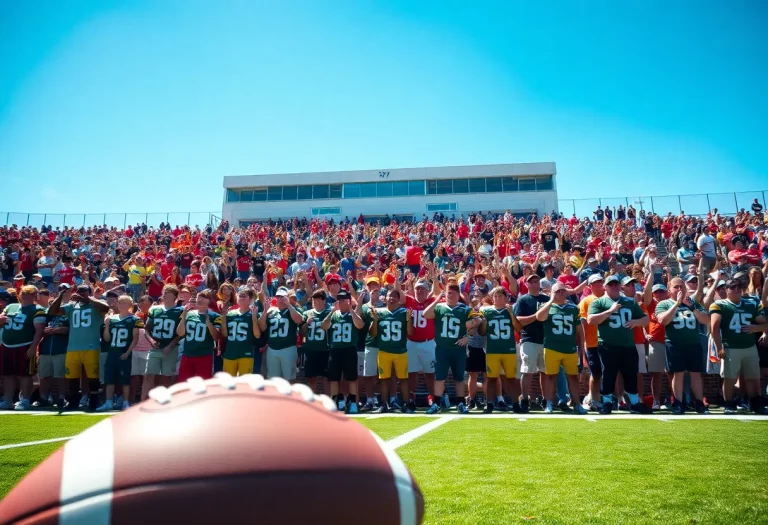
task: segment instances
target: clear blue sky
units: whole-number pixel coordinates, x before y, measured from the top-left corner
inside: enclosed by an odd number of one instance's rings
[[[768,189],[768,2],[704,0],[593,2],[502,1],[498,2],[325,0],[295,1],[180,0],[103,2],[10,0],[0,3],[0,188],[6,190],[0,210],[58,213],[221,210],[223,175],[542,161],[556,161],[561,199]]]

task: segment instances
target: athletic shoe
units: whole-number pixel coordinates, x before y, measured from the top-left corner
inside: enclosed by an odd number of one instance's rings
[[[684,414],[684,409],[682,404],[678,400],[672,407],[672,414],[675,415],[680,415]]]
[[[604,403],[600,409],[599,410],[599,414],[604,415],[609,415],[611,414],[613,409],[612,404],[613,403]]]
[[[401,410],[402,408],[397,399],[393,399],[389,404],[389,407],[394,411]]]
[[[46,408],[50,406],[51,405],[50,401],[41,398],[37,401],[35,401],[32,405],[32,407],[37,408]]]
[[[477,406],[481,409],[485,407],[487,403],[487,400],[483,393],[477,393],[475,397],[475,399]]]
[[[374,412],[374,413],[379,414],[383,414],[388,412],[389,411],[387,407],[388,406],[381,404]]]
[[[440,411],[440,407],[436,404],[432,403],[429,407],[426,412],[426,414],[431,415],[436,414]]]
[[[599,412],[600,408],[595,402],[590,400],[588,404],[589,405],[582,405],[582,409],[583,408],[588,411],[593,412]]]
[[[699,414],[703,415],[707,415],[710,413],[707,407],[708,406],[705,406],[703,402],[699,401],[697,401],[695,411]]]
[[[490,405],[494,408],[500,411],[505,412],[509,410],[510,410],[510,408],[506,403],[505,401],[498,401],[495,403],[490,403],[486,406]]]
[[[412,414],[413,413],[415,412],[417,408],[414,400],[412,399],[410,399],[407,404],[409,411],[410,409]]]
[[[101,412],[112,411],[113,409],[113,404],[111,400],[106,400],[105,403],[96,409],[97,412]]]
[[[566,401],[564,401],[559,403],[558,407],[561,411],[565,413],[569,413],[573,411]]]
[[[374,406],[372,401],[371,400],[367,400],[365,404],[361,409],[361,412],[365,412],[374,411]],[[381,413],[379,412],[377,411],[377,413]]]
[[[724,414],[729,415],[735,414],[736,413],[736,409],[731,406],[726,406],[724,409]]]
[[[631,412],[629,405],[622,399],[619,403],[618,406],[618,410],[623,411],[625,411],[630,410]]]
[[[553,412],[553,408],[551,404],[549,403],[547,403],[544,409],[544,413],[547,414],[552,414]]]
[[[473,399],[469,401],[468,406],[468,410],[473,410],[478,407],[477,406],[476,403],[474,399]]]
[[[470,412],[469,411],[465,404],[462,402],[461,402],[457,405],[457,409],[458,413],[462,414],[466,414]]]
[[[30,409],[30,403],[29,399],[23,398],[25,399],[22,399],[14,405],[14,410],[19,411],[25,411]]]
[[[400,410],[404,414],[413,414],[414,412],[414,411],[410,409],[407,405],[403,405]]]
[[[56,406],[59,411],[64,411],[66,406],[66,402],[64,398],[65,397],[60,396],[57,400],[56,402]]]
[[[79,404],[79,408],[83,409],[87,409],[89,405],[89,400],[88,396],[84,395],[83,395],[80,400]],[[111,400],[110,403],[111,405]]]
[[[656,411],[661,410],[661,408],[660,404],[656,401],[653,402],[652,410]]]
[[[494,404],[492,403],[487,403],[482,413],[489,414],[493,413],[494,409]]]
[[[650,414],[651,410],[642,402],[638,402],[628,407],[631,414]]]
[[[10,410],[14,408],[13,406],[7,403],[3,400],[4,401],[0,401],[0,410]]]
[[[520,407],[521,413],[529,413],[530,409],[530,401],[527,399],[520,401]]]
[[[743,402],[738,406],[737,410],[740,411],[750,411],[751,409],[748,403],[744,402]]]
[[[130,404],[128,401],[124,400],[123,401],[121,405],[117,405],[121,407],[121,410],[125,410],[129,408],[130,408]]]
[[[357,414],[358,412],[358,406],[356,402],[352,403],[349,403],[348,406],[348,414]]]
[[[525,413],[519,402],[514,402],[512,405],[512,412],[517,414],[521,414]]]
[[[577,404],[573,406],[573,412],[578,415],[586,415],[590,412],[582,406],[583,405]]]
[[[123,401],[123,397],[120,395],[118,395],[116,394],[113,399],[113,406],[121,406]]]

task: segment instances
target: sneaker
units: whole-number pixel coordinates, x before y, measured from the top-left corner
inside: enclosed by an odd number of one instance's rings
[[[374,413],[379,414],[389,413],[387,412],[389,411],[387,407],[387,406],[382,404],[374,411]]]
[[[468,410],[473,410],[477,408],[477,405],[474,399],[473,399],[469,401],[468,406]]]
[[[622,411],[626,411],[630,410],[630,408],[628,404],[622,399],[619,403],[618,406],[618,410]]]
[[[403,405],[400,410],[403,414],[412,414],[415,412],[409,408],[408,405]]]
[[[7,403],[3,400],[1,401],[0,402],[0,410],[10,410],[14,408],[13,406]]]
[[[14,405],[14,410],[19,411],[25,411],[30,409],[30,403],[29,399],[23,398],[25,399],[22,399]]]
[[[573,411],[566,401],[563,401],[558,404],[558,408],[565,413],[569,413]]]
[[[697,414],[706,415],[710,413],[707,407],[703,402],[697,400],[695,410]]]
[[[652,410],[655,411],[661,410],[661,405],[656,401],[653,402]]]
[[[493,413],[494,409],[494,404],[492,403],[487,403],[482,413],[489,414]]]
[[[397,399],[395,399],[389,403],[389,407],[394,411],[401,410],[402,408]]]
[[[582,415],[586,415],[590,412],[584,408],[581,404],[575,404],[573,407],[573,411],[575,414]]]
[[[684,408],[682,404],[678,401],[672,406],[672,410],[671,411],[673,415],[680,415],[684,414]]]
[[[367,400],[365,404],[361,409],[361,412],[365,412],[374,411],[374,406],[372,401],[371,400]],[[377,410],[376,409],[376,413],[382,413]],[[382,409],[382,406],[378,407]]]
[[[642,402],[638,402],[628,407],[631,414],[650,414],[651,410]]]
[[[588,405],[583,405],[582,407],[591,412],[599,412],[600,408],[600,406],[596,403],[594,401],[590,401]]]
[[[740,411],[750,411],[751,409],[748,402],[744,402],[742,401],[738,406],[737,410]]]
[[[488,403],[486,407],[490,405],[492,408],[504,412],[510,410],[509,406],[507,405],[505,401],[498,401],[495,403]]]
[[[521,413],[529,413],[530,411],[530,401],[527,399],[524,400],[520,402],[520,407]]]
[[[113,409],[113,404],[111,400],[106,400],[105,403],[96,409],[97,412],[101,412],[112,411]]]
[[[32,407],[37,408],[46,408],[50,406],[51,406],[51,404],[48,400],[40,398],[39,400],[32,403]]]
[[[354,402],[348,404],[348,414],[357,414],[358,412],[358,406],[356,402]]]
[[[461,402],[457,405],[457,409],[458,413],[462,414],[466,414],[469,413],[469,410],[463,402]]]
[[[415,401],[412,399],[410,399],[407,404],[408,408],[411,412],[412,413],[414,413],[416,410],[417,409]]]
[[[429,407],[426,412],[426,414],[431,415],[436,414],[439,412],[440,408],[437,404],[433,403]]]
[[[545,407],[544,408],[544,413],[547,414],[552,414],[553,412],[553,408],[551,403],[547,403]]]
[[[512,407],[512,412],[517,414],[521,414],[525,413],[519,402],[513,402]]]
[[[89,405],[89,400],[88,396],[84,395],[83,395],[80,400],[79,404],[79,408],[83,409],[87,409]],[[112,404],[111,400],[110,402],[110,406]]]
[[[113,406],[122,406],[123,398],[121,395],[115,395],[113,401]]]
[[[57,400],[56,402],[56,406],[59,411],[64,411],[66,407],[66,402],[64,398],[65,397],[60,396]]]
[[[475,399],[477,406],[481,409],[485,407],[487,403],[487,400],[483,393],[477,393],[475,397]]]
[[[128,401],[124,400],[123,401],[121,405],[116,405],[121,407],[121,410],[125,410],[129,408],[130,408],[130,404]]]
[[[729,415],[736,414],[736,409],[731,406],[726,406],[724,409],[724,414]]]
[[[610,415],[612,412],[613,408],[612,403],[604,403],[600,409],[598,414],[605,415]]]

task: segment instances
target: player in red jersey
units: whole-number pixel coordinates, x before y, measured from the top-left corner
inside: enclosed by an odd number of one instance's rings
[[[412,320],[413,332],[408,338],[407,345],[410,400],[407,401],[411,410],[415,409],[415,394],[418,384],[418,374],[422,372],[425,376],[429,392],[433,392],[435,367],[435,326],[434,319],[425,319],[421,313],[434,301],[439,293],[436,280],[431,293],[428,281],[419,279],[414,286],[414,293],[415,297],[410,295],[406,296],[405,306],[412,311]]]

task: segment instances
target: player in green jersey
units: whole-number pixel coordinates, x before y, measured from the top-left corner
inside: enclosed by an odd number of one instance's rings
[[[606,294],[592,301],[588,310],[587,322],[598,327],[598,353],[600,358],[602,371],[601,384],[602,405],[600,414],[611,414],[613,398],[617,376],[620,371],[624,379],[624,388],[630,399],[630,413],[649,413],[649,409],[639,400],[637,385],[638,363],[638,355],[633,336],[633,329],[637,327],[648,327],[649,319],[634,299],[621,295],[620,281],[618,275],[610,275],[604,279]]]
[[[357,353],[357,331],[366,324],[359,314],[360,304],[355,311],[351,309],[351,295],[347,291],[342,289],[336,296],[336,300],[331,311],[323,320],[320,327],[328,333],[330,350],[328,370],[329,390],[332,398],[340,405],[344,401],[343,396],[339,392],[339,383],[342,378],[349,383],[349,395],[345,402],[349,413],[357,413],[357,378],[358,374]]]
[[[721,360],[721,377],[723,377],[723,392],[726,413],[733,413],[737,410],[734,398],[734,385],[741,374],[744,379],[744,389],[752,410],[759,413],[767,411],[759,394],[760,378],[759,357],[755,343],[755,333],[768,331],[768,326],[762,304],[742,298],[744,283],[738,279],[731,279],[726,282],[727,299],[715,301],[710,307],[711,333],[717,353]]]
[[[26,285],[21,288],[20,303],[8,304],[0,315],[0,329],[2,329],[2,344],[0,344],[0,374],[3,378],[4,388],[4,397],[0,406],[5,409],[27,410],[30,405],[30,398],[32,391],[32,376],[35,372],[35,354],[39,343],[43,336],[47,321],[45,309],[36,304],[38,289],[32,285]],[[19,402],[13,405],[13,399],[17,383],[21,391],[22,397]]]
[[[544,334],[544,351],[545,373],[544,380],[546,405],[545,412],[552,413],[555,395],[557,376],[562,365],[568,382],[568,389],[571,394],[571,407],[578,414],[588,414],[587,410],[582,407],[579,396],[579,363],[585,353],[585,339],[579,307],[572,303],[567,301],[567,288],[564,283],[558,281],[553,286],[551,299],[537,311],[536,320],[543,322]]]
[[[129,408],[131,371],[131,353],[138,341],[140,329],[144,327],[144,322],[138,317],[132,314],[133,299],[128,295],[122,295],[117,299],[118,314],[106,317],[102,340],[110,344],[104,372],[106,402],[95,410],[99,412],[110,411],[116,408],[123,410]],[[115,392],[115,384],[119,384],[122,389],[122,406],[114,408],[112,398]]]
[[[207,289],[197,294],[196,301],[191,301],[184,307],[179,325],[177,329],[177,335],[184,338],[184,349],[179,368],[179,381],[183,382],[192,377],[198,376],[208,380],[213,374],[213,356],[219,337],[227,337],[227,328],[219,314],[208,309],[215,296],[215,291]]]
[[[180,337],[176,332],[181,319],[183,308],[178,302],[179,290],[175,285],[167,285],[163,288],[161,305],[152,306],[148,312],[146,324],[146,331],[157,344],[148,354],[146,368],[142,385],[142,399],[146,399],[150,390],[156,385],[158,375],[163,386],[169,387],[175,374],[178,357],[178,344]]]
[[[259,319],[259,329],[268,334],[268,343],[266,355],[268,377],[281,377],[289,381],[294,381],[296,377],[296,364],[298,355],[297,344],[297,332],[304,319],[300,309],[296,308],[291,302],[288,288],[280,287],[276,292],[277,306],[269,308]]]
[[[237,292],[237,308],[226,312],[227,337],[223,360],[223,371],[233,376],[249,374],[253,371],[257,340],[262,336],[258,324],[258,306],[253,303],[254,293],[251,288],[244,288]]]
[[[445,293],[441,294],[438,300],[428,306],[423,312],[423,318],[428,319],[434,319],[436,333],[435,394],[435,400],[440,399],[442,403],[435,402],[426,413],[433,414],[449,408],[450,402],[443,397],[447,375],[450,368],[455,381],[457,410],[461,413],[468,413],[465,403],[465,388],[464,377],[467,357],[465,348],[468,340],[466,336],[468,328],[477,328],[482,322],[479,313],[474,312],[468,305],[459,302],[461,294],[458,284],[454,281],[449,281]]]
[[[664,326],[666,363],[667,372],[673,374],[672,389],[675,399],[672,410],[675,414],[681,414],[685,411],[682,403],[685,373],[688,372],[690,376],[691,388],[697,412],[703,414],[709,413],[702,401],[703,397],[703,386],[701,373],[705,373],[707,353],[700,343],[698,324],[709,325],[710,317],[703,307],[690,297],[686,290],[685,282],[680,278],[675,278],[670,281],[671,297],[658,303],[655,312],[657,321]]]
[[[486,335],[486,383],[485,388],[487,399],[485,413],[492,413],[494,409],[505,411],[507,407],[502,393],[504,389],[514,401],[512,409],[516,412],[520,412],[519,400],[520,392],[520,383],[517,379],[517,360],[514,331],[519,331],[523,328],[513,311],[513,307],[508,301],[508,293],[504,287],[498,286],[490,290],[494,305],[481,308],[482,322],[480,329],[480,335]],[[503,377],[503,390],[499,390],[499,377]]]
[[[327,392],[327,373],[329,357],[328,339],[326,331],[321,328],[322,321],[331,313],[326,301],[327,296],[324,290],[318,289],[311,295],[312,308],[304,313],[305,322],[300,329],[304,341],[301,348],[305,355],[304,372],[307,382],[319,394],[321,386],[323,392]]]
[[[389,383],[393,366],[395,370],[395,375],[400,384],[403,400],[409,400],[408,381],[408,367],[407,344],[408,337],[412,335],[413,331],[411,311],[401,306],[401,292],[397,290],[391,290],[386,294],[386,308],[371,308],[370,313],[372,320],[370,334],[376,338],[378,376],[380,381],[381,403],[376,413],[386,413],[389,409],[388,403]],[[399,409],[404,413],[413,413],[405,401]],[[400,406],[393,402],[396,398],[396,391],[390,403],[393,407]]]

